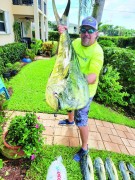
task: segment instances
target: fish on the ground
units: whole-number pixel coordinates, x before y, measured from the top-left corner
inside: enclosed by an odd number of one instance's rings
[[[58,55],[57,55],[55,64],[52,72],[47,83],[45,96],[46,98],[46,102],[55,110],[61,109],[64,110],[71,110],[80,109],[85,106],[86,106],[89,100],[89,91],[88,84],[85,77],[84,76],[80,70],[79,63],[79,61],[75,52],[72,46],[72,44],[67,30],[65,30],[60,36],[60,38],[58,50]],[[67,17],[69,12],[70,6],[70,0],[68,0],[67,6],[64,13],[61,18],[59,17],[54,0],[52,0],[53,8],[57,23],[57,25],[67,25]]]
[[[105,163],[105,168],[108,173],[109,177],[109,180],[118,180],[118,176],[116,168],[114,164],[114,163],[111,158],[107,157],[109,158],[106,158]]]
[[[104,164],[101,158],[99,157],[97,157],[94,162],[94,167],[96,171],[97,175],[99,179],[100,180],[106,180],[106,174]]]
[[[126,163],[128,169],[130,173],[133,180],[135,180],[135,167],[130,163]]]
[[[83,178],[83,180],[94,180],[94,173],[92,161],[89,155],[87,155],[89,154],[85,155],[81,158],[80,163],[81,171]]]
[[[119,164],[119,168],[121,172],[123,179],[124,180],[131,180],[129,173],[129,172],[125,163],[123,162],[125,161],[120,161]]]

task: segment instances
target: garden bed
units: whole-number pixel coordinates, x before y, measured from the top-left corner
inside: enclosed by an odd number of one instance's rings
[[[3,157],[1,157],[1,154],[0,157],[1,158],[3,159],[4,165],[5,166],[1,169],[0,170],[0,179],[3,178],[5,180],[23,180],[26,174],[26,171],[29,169],[31,162],[29,159],[25,159],[23,158],[15,160],[7,159]]]

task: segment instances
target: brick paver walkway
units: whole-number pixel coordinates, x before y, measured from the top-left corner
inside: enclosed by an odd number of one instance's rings
[[[106,150],[115,152],[120,153],[122,153],[130,155],[135,155],[135,130],[134,128],[130,128],[126,126],[98,120],[93,119],[89,119],[89,147],[92,148],[100,150]],[[43,132],[43,136],[47,137],[46,138],[46,142],[44,143],[52,145],[56,144],[76,147],[81,146],[81,142],[78,128],[75,126],[59,126],[58,124],[58,120],[67,118],[67,116],[65,115],[58,115],[55,118],[53,114],[51,114],[37,113],[37,116],[40,116],[40,120],[43,125],[44,125],[46,130]],[[24,112],[10,111],[6,114],[12,118],[16,115],[21,115],[25,114]],[[7,127],[6,125],[5,129],[5,131]]]

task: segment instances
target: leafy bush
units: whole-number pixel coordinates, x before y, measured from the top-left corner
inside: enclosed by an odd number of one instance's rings
[[[58,49],[58,42],[57,41],[53,41],[53,45],[54,43],[52,50],[52,56],[56,54]]]
[[[116,47],[115,43],[110,40],[100,40],[99,43],[101,46],[114,47]]]
[[[26,50],[26,44],[24,43],[10,43],[12,44],[8,44],[0,47],[0,56],[4,64],[4,65],[8,63],[12,63],[12,64],[18,61],[22,58],[23,58]]]
[[[135,37],[126,37],[122,36],[124,37],[120,36],[115,37],[117,36],[100,36],[98,40],[99,40],[99,42],[102,40],[110,40],[115,43],[116,46],[118,47],[125,48],[130,47],[131,49],[135,49]]]
[[[0,77],[2,75],[4,66],[4,63],[1,57],[0,58]]]
[[[129,104],[123,98],[128,96],[128,93],[124,92],[123,93],[123,89],[122,85],[120,85],[119,81],[120,77],[119,74],[116,69],[113,69],[112,66],[107,66],[104,70],[103,72],[106,71],[104,75],[104,72],[101,76],[97,91],[97,97],[96,99],[101,102],[105,104],[106,105],[114,106],[114,105],[118,104],[123,106],[127,106]]]
[[[134,115],[135,111],[135,100],[134,96],[135,82],[134,74],[135,70],[135,65],[134,67],[135,61],[135,51],[122,48],[112,47],[103,47],[104,55],[105,58],[104,62],[104,66],[106,66],[108,64],[112,65],[120,74],[119,73],[120,78],[119,81],[120,83],[123,87],[123,91],[127,92],[129,95],[129,96],[125,98],[128,104],[128,105],[125,110],[129,113],[133,115]]]
[[[48,33],[48,37],[49,41],[59,41],[59,37],[60,37],[59,33],[56,31],[51,31]]]
[[[5,115],[5,111],[3,111],[7,108],[7,104],[5,100],[5,96],[2,94],[0,94],[0,136],[3,131],[3,124],[6,120]]]
[[[59,41],[59,37],[60,37],[59,33],[56,31],[50,31],[48,35],[49,41]],[[69,34],[71,39],[71,40],[75,39],[79,37],[79,34]]]

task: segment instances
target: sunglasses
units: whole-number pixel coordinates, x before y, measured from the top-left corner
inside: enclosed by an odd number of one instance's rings
[[[91,34],[97,31],[94,29],[89,29],[81,28],[80,31],[80,33],[85,33],[88,32],[86,33]]]

